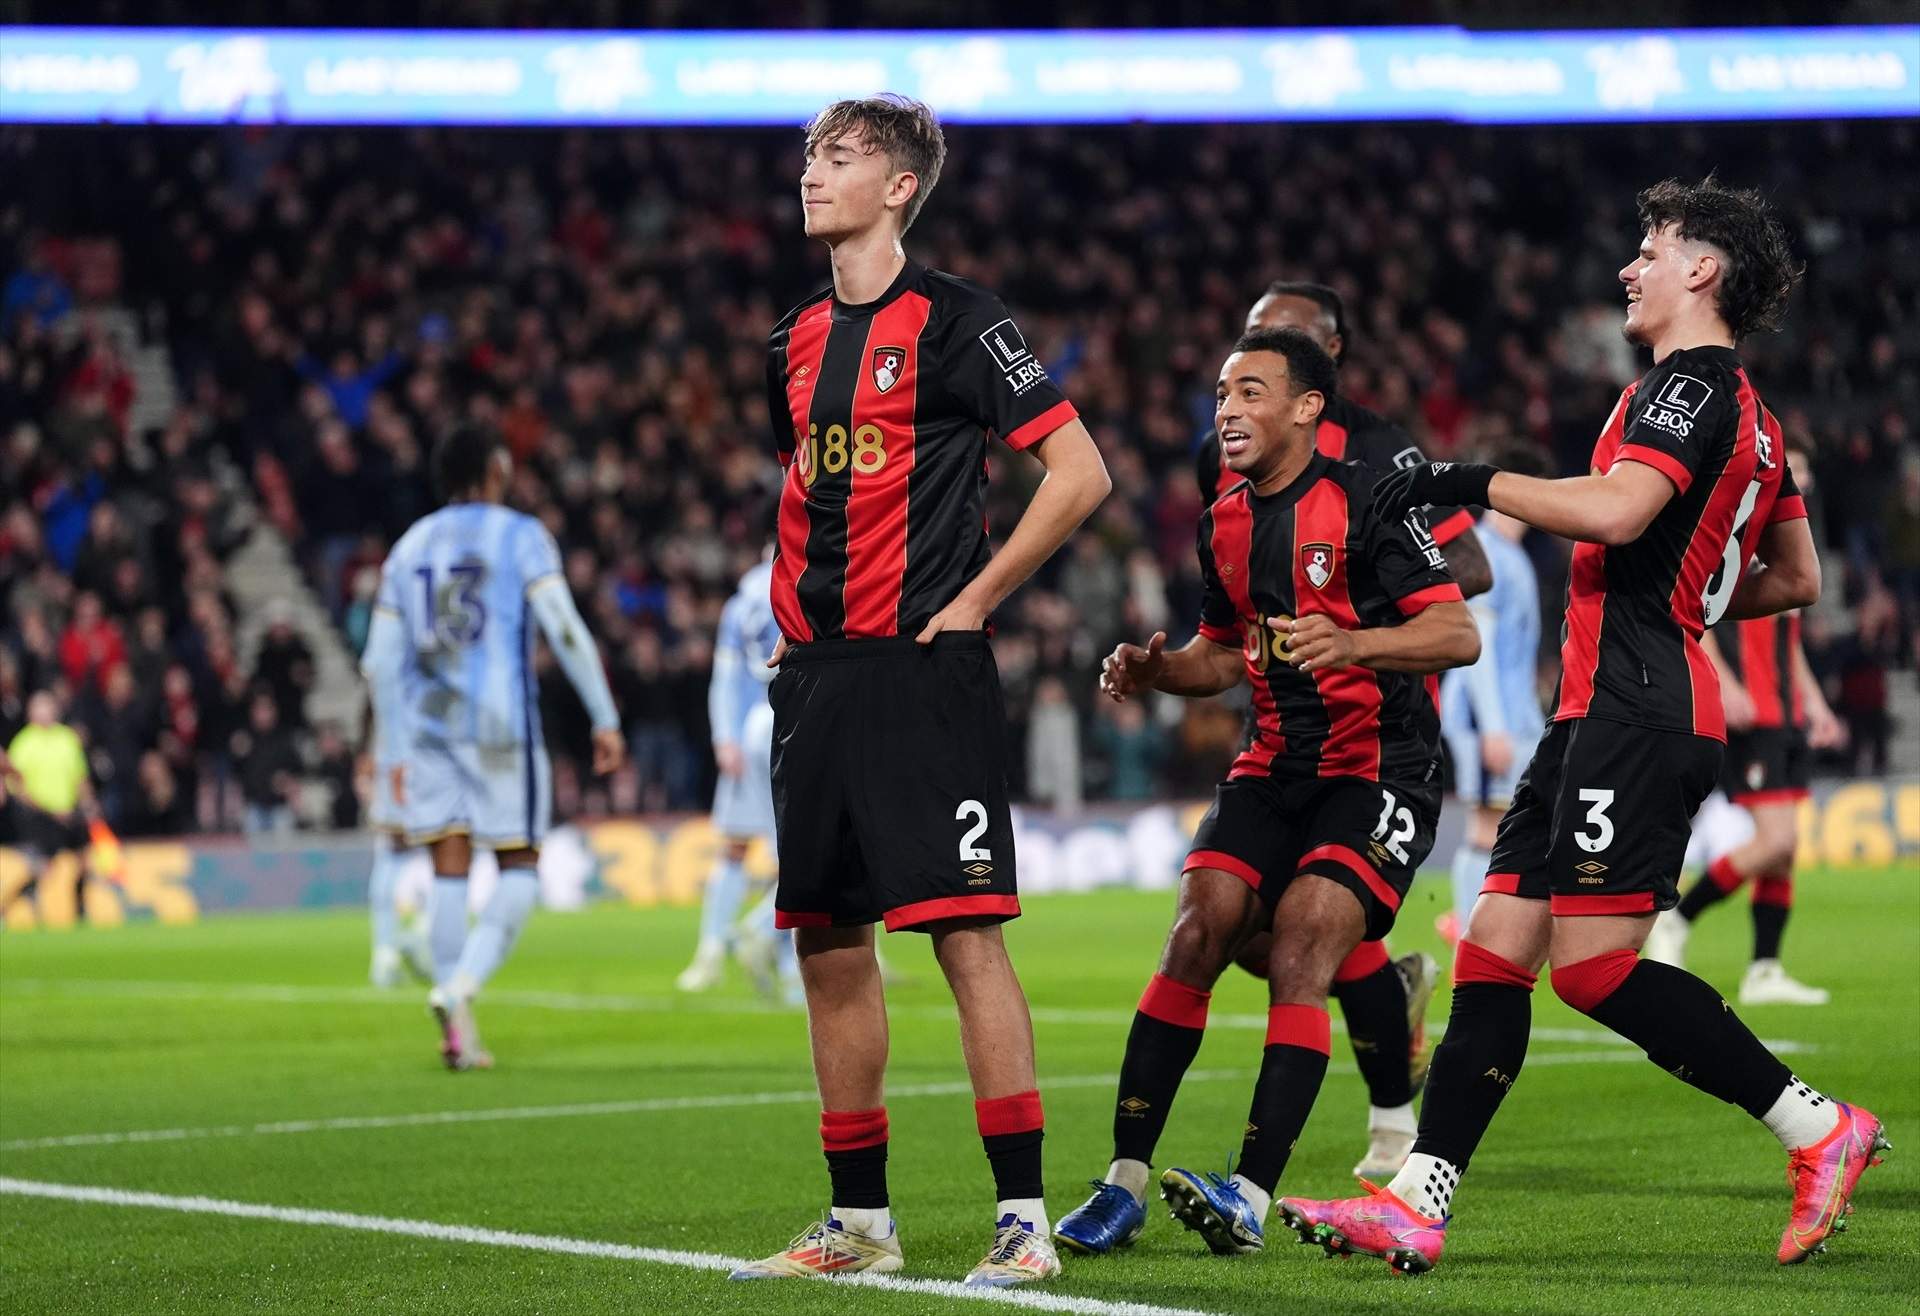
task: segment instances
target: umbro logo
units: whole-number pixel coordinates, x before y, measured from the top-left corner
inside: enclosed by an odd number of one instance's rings
[[[1137,1115],[1151,1108],[1151,1103],[1137,1097],[1128,1097],[1118,1103],[1120,1109],[1130,1114]]]
[[[972,876],[982,878],[992,873],[992,866],[986,863],[976,862],[965,867],[962,871]]]

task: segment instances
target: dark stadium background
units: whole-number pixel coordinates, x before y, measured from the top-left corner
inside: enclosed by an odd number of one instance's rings
[[[14,127],[0,128],[0,327],[0,744],[18,727],[30,691],[54,688],[87,744],[109,822],[125,836],[236,830],[246,805],[291,795],[302,827],[354,827],[358,705],[347,692],[379,560],[400,529],[433,505],[422,463],[435,438],[463,417],[499,424],[521,460],[513,497],[560,535],[570,580],[605,651],[634,757],[610,786],[584,780],[585,723],[548,661],[542,686],[562,817],[705,808],[713,779],[703,694],[717,609],[765,539],[774,479],[761,384],[766,326],[825,277],[825,253],[798,235],[798,131]],[[950,167],[910,242],[915,255],[1001,290],[1100,440],[1117,487],[1092,526],[1001,612],[999,653],[1017,738],[1048,764],[1075,759],[1086,800],[1199,795],[1240,729],[1231,706],[1118,708],[1092,697],[1096,655],[1163,625],[1178,639],[1194,618],[1192,443],[1209,415],[1211,371],[1249,303],[1271,278],[1319,278],[1347,295],[1352,326],[1342,388],[1450,457],[1518,436],[1574,471],[1636,358],[1619,338],[1616,270],[1633,249],[1632,193],[1657,176],[1720,173],[1773,195],[1811,267],[1783,334],[1750,342],[1746,359],[1790,435],[1816,448],[1815,518],[1830,584],[1807,626],[1814,663],[1853,730],[1853,751],[1828,767],[1882,770],[1920,619],[1920,284],[1911,187],[1863,185],[1860,160],[1891,181],[1920,167],[1913,120],[1812,123],[1471,128],[1440,125],[950,127]],[[230,21],[421,26],[687,24],[898,26],[1016,22],[1018,6],[650,4],[318,4],[230,5]],[[1631,5],[1260,5],[1063,5],[1059,23],[1316,22],[1631,23]],[[259,527],[282,539],[317,608],[264,609],[234,583]],[[9,22],[206,22],[192,5],[0,5]],[[1741,21],[1874,21],[1898,6],[1774,4],[1742,12]],[[1026,463],[1002,463],[991,524],[1004,532],[1028,491]],[[1026,754],[1015,754],[1016,791],[1046,801],[1076,792],[1051,769],[1028,781]],[[1552,633],[1565,550],[1535,538]],[[1714,21],[1721,7],[1681,3],[1665,21]]]

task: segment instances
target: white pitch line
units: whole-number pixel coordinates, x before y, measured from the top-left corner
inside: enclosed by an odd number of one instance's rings
[[[172,1142],[218,1138],[414,1127],[784,1105],[808,1105],[819,1101],[816,1090],[639,1099],[604,1102],[475,1109],[460,1109],[386,1115],[333,1117],[251,1124],[101,1132],[26,1138],[0,1142],[0,1152]],[[1630,1062],[1639,1058],[1639,1052],[1609,1051],[1554,1053],[1530,1057],[1529,1067]],[[885,1092],[888,1100],[971,1094],[971,1085],[966,1081],[893,1086]],[[1040,1087],[1045,1091],[1111,1086],[1117,1079],[1111,1074],[1068,1076],[1043,1080]],[[1182,1083],[1253,1079],[1255,1070],[1190,1070]],[[1349,1075],[1357,1072],[1352,1065],[1332,1064],[1328,1073]]]
[[[200,1196],[186,1196],[0,1177],[0,1194],[351,1230],[473,1245],[511,1248],[676,1267],[700,1271],[729,1271],[744,1263],[741,1259],[710,1253],[633,1246],[609,1242],[326,1210],[269,1205]],[[907,1294],[994,1303],[1027,1310],[1068,1313],[1078,1316],[1207,1316],[1191,1310],[1026,1290],[971,1289],[957,1282],[864,1274],[814,1281]]]
[[[254,983],[222,984],[164,980],[64,980],[24,979],[6,984],[0,1000],[9,992],[50,995],[162,997],[281,1004],[401,1004],[413,1001],[406,994],[371,988],[344,988]],[[589,994],[508,989],[488,991],[483,1000],[488,1007],[517,1007],[576,1012],[757,1015],[771,1016],[796,1015],[796,1009],[761,1002],[615,994]],[[1129,1026],[1134,1018],[1134,1011],[1089,1008],[1031,1007],[1030,1014],[1036,1024]],[[1606,1029],[1534,1027],[1532,1039],[1587,1045],[1630,1047],[1634,1044]],[[1208,1028],[1264,1031],[1268,1022],[1265,1013],[1220,1013],[1209,1016]],[[890,1005],[892,1017],[953,1020],[951,1006]],[[1779,1054],[1802,1054],[1818,1048],[1792,1039],[1762,1039],[1763,1044]],[[1445,1015],[1436,1015],[1428,1021],[1430,1030],[1444,1029]],[[1334,1032],[1345,1033],[1342,1020],[1331,1020]]]

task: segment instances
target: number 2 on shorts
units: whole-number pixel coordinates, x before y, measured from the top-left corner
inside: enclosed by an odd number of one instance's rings
[[[956,821],[974,818],[974,825],[964,833],[959,842],[959,857],[962,862],[991,860],[991,851],[987,848],[973,845],[988,828],[987,810],[981,800],[969,799],[961,802],[955,814]]]

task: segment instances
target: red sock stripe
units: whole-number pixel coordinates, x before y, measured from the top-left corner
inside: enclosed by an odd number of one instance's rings
[[[885,1106],[869,1110],[845,1112],[822,1110],[820,1130],[824,1150],[830,1152],[850,1151],[882,1144],[888,1140],[889,1132],[887,1112]]]
[[[1383,941],[1361,941],[1337,968],[1333,979],[1336,984],[1352,982],[1368,977],[1389,965],[1389,956]]]
[[[1044,1123],[1041,1097],[1036,1089],[1007,1096],[975,1101],[978,1130],[983,1137],[1029,1132],[1043,1128]]]
[[[1552,987],[1561,999],[1576,1009],[1589,1014],[1610,996],[1636,967],[1639,958],[1635,951],[1623,948],[1586,959],[1564,967],[1556,966],[1551,973]]]
[[[1266,1045],[1291,1045],[1330,1056],[1330,1019],[1325,1007],[1296,1004],[1281,1004],[1270,1006]]]
[[[1537,975],[1473,943],[1463,940],[1456,945],[1453,978],[1456,986],[1474,982],[1513,986],[1532,991],[1537,981]]]
[[[1149,1017],[1174,1026],[1199,1030],[1205,1029],[1211,993],[1193,988],[1156,973],[1148,984],[1138,1005],[1138,1010]]]
[[[1736,890],[1744,880],[1741,874],[1736,871],[1728,856],[1722,856],[1708,865],[1704,875],[1709,882],[1723,893],[1730,893]]]
[[[1755,880],[1752,895],[1752,903],[1758,905],[1770,905],[1789,910],[1793,903],[1793,882],[1791,872],[1764,875]]]

